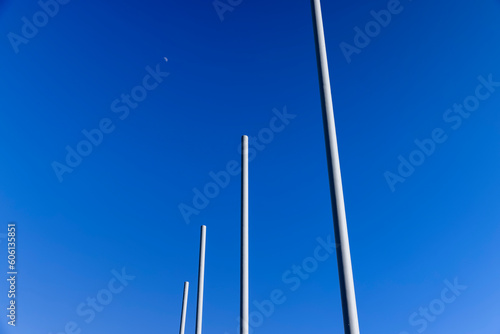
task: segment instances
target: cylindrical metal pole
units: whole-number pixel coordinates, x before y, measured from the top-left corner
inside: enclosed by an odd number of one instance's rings
[[[180,334],[184,334],[185,328],[185,323],[187,306],[188,292],[189,286],[189,282],[185,281],[187,282],[184,282],[184,287],[183,298],[181,314],[180,330],[179,332]]]
[[[203,302],[204,281],[205,261],[205,256],[206,234],[206,225],[201,225],[200,246],[199,262],[198,285],[197,307],[196,314],[196,334],[202,334],[202,324]]]
[[[335,237],[340,286],[343,312],[344,329],[346,334],[359,334],[359,328],[352,271],[348,236],[340,169],[332,100],[326,50],[320,1],[318,0],[311,0],[318,71],[326,147],[329,178]]]
[[[240,263],[241,267],[240,274],[240,334],[249,334],[249,264],[248,257],[249,259],[248,250],[248,136],[242,136],[241,163],[241,256]]]

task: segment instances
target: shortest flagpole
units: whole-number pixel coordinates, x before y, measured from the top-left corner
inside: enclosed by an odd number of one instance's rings
[[[206,234],[206,225],[201,225],[200,246],[199,262],[198,283],[198,294],[197,299],[196,322],[196,334],[202,334],[202,324],[203,302],[204,283],[205,261],[205,256]]]
[[[179,334],[184,334],[185,328],[186,313],[187,307],[188,292],[189,286],[189,282],[187,281],[185,282],[184,283],[184,287],[183,298],[181,316],[180,329]]]

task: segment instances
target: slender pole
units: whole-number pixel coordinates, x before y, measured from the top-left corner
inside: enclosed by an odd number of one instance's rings
[[[311,0],[318,71],[326,147],[333,218],[333,222],[335,235],[335,240],[337,247],[337,258],[343,314],[344,330],[346,334],[359,334],[359,328],[356,304],[348,236],[340,169],[332,100],[326,50],[320,1],[318,0]]]
[[[200,246],[199,262],[198,283],[198,293],[197,300],[196,323],[196,334],[202,334],[202,324],[203,302],[204,281],[205,261],[205,256],[206,234],[206,225],[201,225]]]
[[[242,170],[241,175],[241,256],[240,263],[241,267],[240,276],[240,334],[249,334],[249,283],[248,238],[248,138],[245,134],[242,138],[242,151],[241,166]]]
[[[184,334],[185,328],[186,313],[187,307],[188,292],[189,286],[189,282],[185,281],[187,282],[184,282],[184,287],[183,298],[181,316],[180,329],[179,334]]]

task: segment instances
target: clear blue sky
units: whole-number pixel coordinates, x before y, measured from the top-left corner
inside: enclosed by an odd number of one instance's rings
[[[8,222],[18,222],[18,328],[10,328],[3,313],[0,330],[6,333],[177,333],[184,280],[191,281],[186,332],[194,333],[199,232],[201,224],[208,225],[204,315],[204,334],[236,334],[239,311],[239,174],[218,181],[226,187],[213,188],[211,173],[235,169],[241,134],[257,137],[255,157],[250,164],[250,299],[260,302],[269,299],[272,292],[282,294],[271,315],[252,305],[254,333],[343,333],[336,258],[317,247],[333,233],[315,53],[309,1],[272,2],[260,0],[233,1],[233,7],[219,16],[211,1],[73,1],[45,7],[53,16],[44,15],[37,1],[0,1],[0,233],[6,233]],[[367,1],[324,1],[322,3],[361,333],[381,334],[446,333],[500,334],[499,204],[500,192],[500,0],[476,1]],[[192,200],[206,185],[213,198]],[[7,283],[0,284],[4,313],[7,302]],[[0,238],[1,255],[6,256],[6,239]],[[294,270],[293,266],[306,266],[310,273]],[[368,28],[371,37],[358,34]],[[117,280],[123,269],[128,277]]]

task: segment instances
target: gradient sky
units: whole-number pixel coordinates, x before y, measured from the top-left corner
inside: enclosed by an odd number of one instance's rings
[[[219,16],[211,1],[69,1],[45,22],[14,48],[11,39],[23,37],[23,20],[44,19],[38,1],[0,1],[0,218],[0,244],[7,272],[5,232],[10,221],[18,222],[18,326],[10,328],[3,314],[0,330],[6,333],[71,333],[71,321],[84,333],[177,333],[184,280],[190,283],[186,333],[194,333],[199,236],[200,225],[207,225],[204,334],[236,334],[239,312],[239,175],[231,176],[227,185],[186,223],[178,205],[193,205],[193,196],[213,180],[209,173],[223,171],[231,160],[239,161],[240,135],[265,136],[277,112],[293,115],[263,146],[250,163],[250,300],[262,302],[276,289],[282,291],[284,300],[252,333],[343,333],[336,259],[333,253],[302,278],[290,271],[294,265],[311,264],[320,238],[326,241],[333,232],[314,43],[309,1],[272,2],[261,0],[244,0]],[[453,111],[454,104],[473,103],[480,77],[500,83],[500,1],[402,0],[389,21],[347,60],[340,47],[343,42],[354,46],[356,31],[375,19],[370,13],[397,7],[390,1],[323,1],[322,5],[361,333],[390,334],[437,333],[500,334],[500,269],[499,265],[500,243],[500,87],[492,85],[478,89],[484,98],[466,118]],[[77,313],[78,306],[99,294],[122,268],[135,278],[91,319]],[[73,150],[86,137],[81,131],[97,129],[103,121],[108,131],[90,153],[59,180],[53,162],[65,164],[68,145]],[[397,174],[401,159],[420,158],[415,141],[427,142],[441,128],[441,138],[422,163],[391,188],[386,179],[387,172]],[[145,99],[127,106],[120,96],[140,92],[148,67],[163,73]],[[442,291],[456,280],[463,288],[452,302],[443,303]],[[420,308],[441,307],[437,315],[425,319]],[[5,314],[7,283],[0,284]]]

